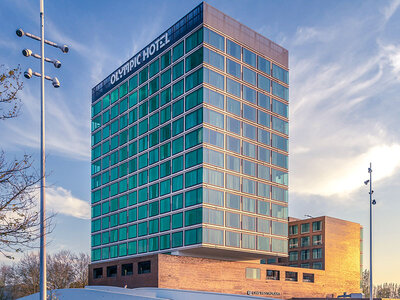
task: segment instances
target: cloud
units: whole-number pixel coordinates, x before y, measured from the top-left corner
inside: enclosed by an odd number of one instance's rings
[[[299,28],[288,46],[291,64],[290,146],[290,170],[291,174],[290,189],[294,194],[320,195],[322,198],[334,195],[338,198],[345,199],[358,189],[367,175],[366,170],[370,160],[376,168],[375,181],[381,181],[393,175],[398,176],[397,172],[400,165],[400,137],[396,130],[400,125],[398,117],[400,109],[394,101],[398,96],[398,76],[400,69],[400,53],[396,45],[382,42],[382,36],[387,28],[380,26],[384,21],[378,13],[372,17],[356,22],[357,16],[338,18],[336,24],[325,27],[311,28]]]
[[[374,181],[380,181],[394,174],[400,168],[400,144],[394,144],[392,145],[381,145],[373,147],[364,153],[345,156],[337,158],[331,157],[327,160],[323,159],[325,163],[323,167],[313,166],[304,172],[308,176],[297,178],[291,188],[296,192],[302,194],[313,194],[327,197],[335,195],[340,197],[348,195],[353,191],[361,187],[363,181],[368,178],[367,168],[372,160],[373,168]],[[314,178],[310,178],[309,174],[309,170],[313,170]],[[322,159],[317,160],[321,163]]]
[[[397,78],[400,79],[400,43],[399,45],[389,44],[385,44],[381,43],[381,48],[384,55],[387,58],[388,62],[392,68],[392,71]]]
[[[393,0],[389,5],[385,6],[381,9],[381,11],[384,17],[385,21],[388,21],[395,13],[400,5],[400,0]]]
[[[335,38],[335,33],[337,33],[333,30],[325,30],[321,31],[318,29],[314,27],[298,27],[294,38],[293,43],[295,45],[302,45],[307,43],[318,42],[328,42]]]
[[[75,217],[81,219],[90,219],[91,215],[90,210],[90,205],[88,202],[75,197],[74,197],[70,191],[61,187],[48,187],[46,190],[46,200],[47,208],[57,213]]]

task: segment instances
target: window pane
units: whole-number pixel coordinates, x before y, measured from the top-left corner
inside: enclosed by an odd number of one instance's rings
[[[204,96],[203,99],[205,103],[208,103],[222,109],[224,109],[224,96],[221,94],[217,92],[210,90],[206,88],[203,88],[204,93],[203,91]]]
[[[226,51],[229,55],[233,56],[238,59],[240,60],[241,58],[241,47],[237,44],[233,42],[228,39],[227,40],[227,51]]]
[[[208,49],[209,48],[204,48],[204,62],[205,62],[223,71],[224,69],[224,57],[221,55],[213,51]]]
[[[239,63],[234,62],[234,61],[227,58],[226,60],[227,66],[226,72],[240,79],[241,77],[241,67]]]
[[[205,42],[217,48],[222,51],[224,51],[225,50],[224,45],[224,37],[207,28],[204,28],[204,42]]]
[[[243,48],[243,61],[248,64],[254,67],[256,67],[256,57],[255,53],[251,52],[252,51],[245,49],[247,48]]]
[[[258,65],[257,67],[259,70],[268,74],[270,74],[270,62],[267,60],[259,56],[257,57],[258,61]]]

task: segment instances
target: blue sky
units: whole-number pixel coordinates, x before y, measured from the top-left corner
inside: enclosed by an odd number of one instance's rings
[[[368,267],[369,197],[363,182],[368,176],[367,170],[369,162],[373,163],[374,188],[377,204],[374,208],[374,270],[376,282],[400,282],[398,250],[400,246],[400,198],[400,56],[400,1],[259,1],[219,0],[208,3],[288,49],[290,54],[290,215],[295,217],[328,215],[360,223],[364,226],[364,266]],[[199,3],[199,1],[65,1],[45,1],[46,38],[70,45],[71,52],[63,55],[58,49],[46,48],[46,56],[59,59],[63,64],[60,70],[46,64],[46,74],[60,78],[61,88],[56,90],[46,81],[46,138],[48,182],[52,186],[48,189],[47,200],[49,210],[56,212],[56,228],[50,236],[49,252],[65,248],[88,252],[90,245],[90,118],[91,88]],[[24,71],[28,66],[39,72],[39,61],[21,56],[21,50],[26,47],[38,52],[39,44],[27,38],[17,38],[14,30],[19,27],[29,32],[39,34],[39,1],[18,0],[3,0],[0,4],[0,17],[3,22],[0,32],[0,63],[10,67],[20,64]],[[23,103],[22,114],[19,118],[0,123],[0,145],[10,157],[27,153],[35,155],[38,170],[40,123],[39,82],[37,78],[24,82],[24,90],[20,95]]]

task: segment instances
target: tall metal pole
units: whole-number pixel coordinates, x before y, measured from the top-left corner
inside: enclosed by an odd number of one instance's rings
[[[370,285],[369,283],[370,289],[370,300],[374,299],[373,298],[373,289],[372,270],[372,192],[372,163],[370,163],[370,167],[369,167],[368,171],[370,175],[370,193],[369,191],[370,197],[370,275]]]
[[[44,85],[45,78],[44,61],[44,40],[44,5],[43,0],[40,0],[40,7],[41,51],[41,119],[41,168],[40,166],[41,174],[40,199],[40,300],[47,300],[47,289],[46,266],[46,230],[45,207],[45,108]]]

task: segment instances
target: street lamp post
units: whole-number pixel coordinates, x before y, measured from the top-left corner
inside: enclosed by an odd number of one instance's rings
[[[29,80],[33,75],[41,78],[41,135],[40,174],[41,178],[40,189],[40,300],[46,300],[47,298],[46,258],[46,231],[45,202],[45,100],[44,85],[45,79],[52,81],[52,85],[56,88],[60,87],[60,83],[57,77],[52,78],[45,75],[44,64],[45,61],[53,64],[57,68],[61,68],[61,64],[58,60],[54,60],[44,57],[44,43],[60,49],[63,53],[67,53],[69,50],[68,46],[64,45],[60,46],[53,42],[44,39],[44,5],[43,0],[40,0],[40,26],[41,36],[39,37],[29,33],[25,33],[22,29],[17,29],[16,34],[20,37],[25,36],[41,42],[41,55],[35,54],[29,49],[23,49],[22,54],[27,57],[31,56],[41,60],[41,73],[34,72],[29,68],[24,72],[24,76]]]
[[[374,192],[372,189],[372,164],[371,162],[368,171],[370,178],[371,179],[364,181],[365,186],[369,184],[370,212],[370,216],[369,214],[370,220],[370,266],[369,279],[369,283],[370,295],[369,296],[370,300],[374,299],[373,298],[373,287],[372,266],[372,206],[376,204],[376,201],[372,196]]]

